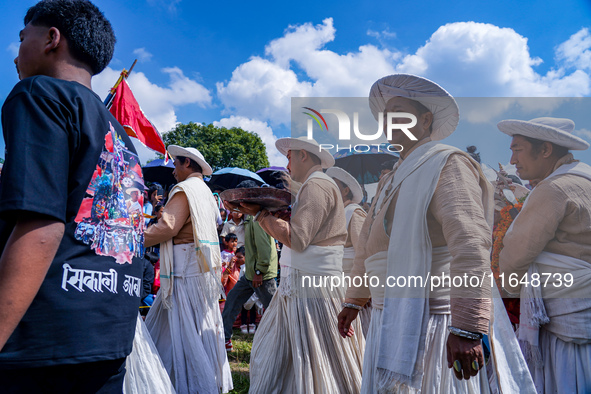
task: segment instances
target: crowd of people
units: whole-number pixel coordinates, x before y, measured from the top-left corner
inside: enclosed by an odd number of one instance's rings
[[[466,152],[439,142],[453,133],[460,120],[456,100],[437,83],[415,75],[395,74],[378,79],[370,89],[369,105],[377,121],[392,112],[413,114],[417,123],[408,132],[393,131],[389,142],[402,147],[399,159],[384,163],[375,196],[370,199],[353,175],[335,165],[335,159],[314,140],[306,137],[277,139],[276,147],[288,160],[287,172],[278,178],[293,197],[290,207],[278,210],[254,203],[221,200],[204,182],[214,166],[196,148],[168,145],[177,183],[170,189],[144,182],[138,158],[128,135],[90,88],[91,77],[104,69],[112,58],[115,39],[110,23],[94,5],[84,0],[44,0],[27,10],[16,64],[20,80],[4,103],[1,119],[7,152],[0,185],[0,375],[5,393],[227,393],[234,387],[228,359],[235,325],[243,334],[254,335],[250,368],[250,393],[555,393],[591,393],[591,167],[575,159],[571,151],[588,149],[590,144],[573,134],[574,123],[571,119],[544,117],[528,120],[503,120],[499,124],[519,177],[509,175],[501,168],[492,184],[484,173],[474,146]],[[235,188],[257,188],[246,180]]]

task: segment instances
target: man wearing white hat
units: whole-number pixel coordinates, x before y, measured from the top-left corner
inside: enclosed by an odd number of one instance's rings
[[[571,119],[543,117],[528,121],[504,120],[497,125],[500,131],[511,136],[511,163],[516,166],[518,175],[525,180],[541,180],[530,193],[521,211],[505,235],[499,261],[500,270],[505,276],[505,289],[521,296],[521,315],[518,336],[538,392],[591,392],[591,167],[574,159],[569,150],[584,150],[590,147],[587,142],[572,134],[575,125]]]
[[[303,183],[292,206],[291,220],[287,221],[275,216],[255,205],[243,203],[241,208],[246,214],[256,215],[261,226],[265,231],[283,244],[281,283],[261,321],[253,342],[250,367],[250,392],[302,393],[358,393],[361,385],[361,369],[364,341],[362,335],[346,340],[338,336],[335,318],[345,294],[340,286],[332,288],[330,279],[342,277],[343,246],[347,238],[345,214],[338,187],[332,179],[321,170],[334,166],[334,159],[326,150],[321,150],[316,141],[302,137],[297,138],[281,138],[276,143],[277,149],[289,159],[288,169],[294,181]],[[307,278],[313,278],[319,286],[313,286]],[[362,331],[358,323],[355,330]]]
[[[232,389],[232,380],[224,343],[223,325],[218,304],[221,290],[220,278],[221,260],[216,224],[218,208],[213,195],[203,180],[203,175],[212,175],[212,169],[197,149],[170,145],[167,150],[174,159],[174,169],[173,174],[179,183],[171,191],[160,220],[145,232],[145,247],[160,244],[161,289],[145,321],[177,393],[184,393],[225,393]]]
[[[405,74],[397,74],[382,78],[373,85],[370,92],[370,106],[375,118],[379,120],[379,113],[396,112],[410,113],[416,117],[416,125],[409,129],[415,140],[399,130],[393,132],[390,141],[403,147],[394,169],[380,180],[377,193],[361,232],[369,237],[357,251],[351,276],[380,278],[380,283],[369,287],[349,287],[343,310],[338,316],[340,334],[346,337],[350,324],[371,296],[373,309],[364,357],[362,393],[391,392],[424,392],[433,393],[488,392],[489,388],[481,342],[482,335],[488,333],[491,316],[490,285],[471,287],[464,283],[450,287],[450,281],[433,282],[429,277],[487,277],[490,273],[490,252],[492,233],[492,187],[486,180],[478,164],[464,151],[436,142],[453,133],[459,121],[459,110],[453,97],[437,84],[421,77]],[[503,379],[513,382],[529,376],[523,358],[512,373],[504,370]],[[504,321],[495,314],[495,323],[505,323],[495,334],[509,332],[515,348],[517,343],[503,308]],[[495,369],[503,370],[503,361],[495,360]],[[423,285],[412,282],[411,277],[427,281]],[[510,345],[504,352],[512,353]],[[399,278],[392,284],[390,278]],[[518,350],[513,356],[520,357]]]

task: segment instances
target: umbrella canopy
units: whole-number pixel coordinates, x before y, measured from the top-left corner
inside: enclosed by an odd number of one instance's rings
[[[169,160],[167,164],[164,164],[164,159],[157,159],[150,162],[143,167],[142,168],[144,180],[148,182],[155,182],[159,183],[164,187],[172,185],[177,183],[172,173],[174,169],[173,161]]]
[[[265,168],[261,169],[256,172],[264,181],[266,183],[274,187],[279,183],[281,183],[281,179],[277,179],[277,172],[281,172],[288,173],[287,169],[283,167],[272,166],[272,167]]]
[[[374,145],[366,152],[359,152],[344,150],[339,151],[334,155],[335,161],[335,166],[342,168],[351,174],[362,185],[378,182],[383,163],[392,160],[397,160],[400,156],[387,150],[387,144],[381,144],[379,147]]]
[[[236,188],[239,183],[245,180],[251,180],[257,183],[259,186],[265,183],[265,182],[260,176],[253,172],[245,169],[234,167],[227,167],[219,170],[213,173],[211,178],[209,181],[209,186],[212,190],[221,189],[223,190]]]

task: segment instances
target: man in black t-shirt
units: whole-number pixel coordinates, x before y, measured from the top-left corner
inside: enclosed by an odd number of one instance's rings
[[[110,23],[94,5],[84,0],[55,0],[40,2],[29,9],[25,17],[25,27],[20,33],[21,45],[15,63],[21,80],[6,99],[2,109],[2,125],[6,148],[6,161],[3,169],[0,199],[0,385],[2,392],[122,392],[125,358],[131,350],[141,290],[144,220],[127,209],[128,204],[143,206],[143,197],[131,202],[131,193],[144,188],[138,157],[128,136],[91,89],[91,77],[104,69],[112,57],[115,39]]]

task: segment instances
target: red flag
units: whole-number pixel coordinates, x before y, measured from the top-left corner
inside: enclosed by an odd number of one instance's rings
[[[166,150],[165,145],[159,133],[149,120],[145,116],[134,96],[124,77],[116,89],[110,111],[124,128],[129,136],[134,137],[141,141],[145,146],[166,156]]]

